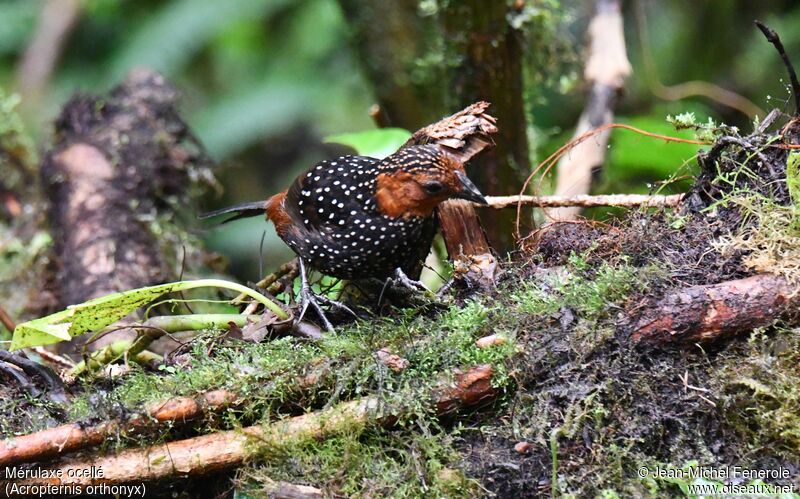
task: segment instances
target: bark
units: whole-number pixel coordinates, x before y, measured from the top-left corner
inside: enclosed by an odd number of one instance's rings
[[[589,25],[589,51],[585,71],[585,78],[590,88],[586,105],[575,132],[575,137],[579,137],[590,131],[611,123],[614,117],[614,109],[618,96],[623,91],[625,79],[631,74],[631,67],[626,53],[620,0],[597,0],[597,13]],[[558,162],[556,195],[567,196],[584,195],[590,192],[592,179],[600,170],[604,162],[611,130],[605,130],[589,140],[583,141],[577,145]],[[580,207],[568,207],[548,211],[548,216],[556,221],[570,220],[576,218],[580,213]]]
[[[718,340],[760,327],[769,326],[784,317],[796,322],[797,308],[800,304],[800,287],[776,275],[761,274],[747,278],[708,285],[699,285],[673,291],[662,297],[647,300],[628,311],[621,330],[632,344],[659,346],[674,344],[691,344]]]
[[[475,209],[472,203],[462,200],[450,200],[441,204],[438,209],[438,220],[448,253],[451,259],[481,255],[490,255],[491,249],[486,236]]]
[[[77,458],[63,461],[47,469],[52,471],[61,470],[61,478],[34,478],[15,482],[21,485],[41,484],[86,486],[99,483],[114,484],[159,480],[168,478],[205,475],[238,466],[246,459],[257,455],[258,450],[312,439],[320,440],[341,432],[368,425],[391,425],[404,410],[399,408],[390,414],[385,411],[384,403],[378,397],[368,397],[343,403],[332,408],[276,422],[268,426],[253,426],[238,430],[220,432],[184,440],[157,445],[144,449],[131,449],[118,454],[86,459]],[[440,416],[456,410],[482,403],[493,398],[497,393],[491,385],[492,368],[483,364],[457,376],[454,385],[435,390],[433,405]],[[102,476],[87,476],[86,470],[98,470]]]
[[[322,499],[326,496],[321,489],[304,485],[300,485],[283,482],[268,481],[270,482],[264,486],[263,490],[269,499]]]
[[[175,106],[178,94],[158,75],[143,70],[132,73],[125,83],[113,90],[107,99],[77,95],[66,105],[55,124],[56,134],[54,147],[45,157],[42,168],[43,181],[50,204],[50,222],[55,242],[60,306],[78,303],[113,292],[154,284],[175,278],[179,267],[176,261],[179,243],[173,234],[155,236],[164,223],[180,219],[188,226],[192,217],[180,211],[194,212],[189,197],[189,189],[197,179],[204,177],[208,161],[201,147],[178,115]]]
[[[507,19],[513,8],[503,1],[466,0],[462,2],[447,2],[441,15],[446,44],[446,58],[458,61],[452,68],[447,80],[451,106],[463,106],[473,101],[484,100],[493,103],[492,112],[504,130],[496,138],[496,147],[472,161],[468,167],[469,175],[485,195],[497,195],[519,191],[524,181],[523,172],[529,169],[529,157],[524,96],[522,35],[510,26]],[[483,210],[480,215],[490,243],[496,251],[503,253],[514,249],[513,231],[514,213]]]

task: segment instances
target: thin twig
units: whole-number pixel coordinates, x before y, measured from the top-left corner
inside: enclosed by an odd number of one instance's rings
[[[253,287],[259,289],[267,288],[276,282],[282,277],[288,274],[293,273],[298,271],[298,267],[297,260],[295,259],[282,265],[274,272],[266,276],[260,281],[256,283]],[[239,295],[231,301],[234,303],[240,302],[247,298],[243,293]]]
[[[508,196],[486,196],[488,207],[495,209],[501,209],[519,204],[540,207],[567,207],[571,206],[588,207],[608,206],[627,207],[656,207],[675,206],[679,205],[684,194],[664,195],[616,194],[608,195],[541,196],[524,195]]]
[[[525,193],[531,181],[535,175],[544,169],[543,178],[555,164],[559,158],[578,144],[606,130],[614,128],[624,129],[632,131],[648,137],[664,140],[668,142],[676,142],[700,145],[708,145],[708,142],[686,139],[648,132],[644,130],[628,125],[616,123],[612,123],[588,131],[582,135],[573,139],[562,146],[547,158],[534,168],[525,181],[519,193],[521,196]],[[515,238],[520,239],[520,231],[521,211],[522,203],[517,204],[517,213],[514,232]]]
[[[793,66],[787,54],[778,34],[773,30],[760,21],[756,20],[755,22],[756,26],[760,29],[768,41],[773,44],[780,55],[786,68],[790,78],[796,105],[796,115],[800,116],[800,82]]]
[[[65,357],[50,351],[43,347],[32,347],[28,349],[40,357],[45,361],[60,369],[70,369],[75,366],[75,362]]]

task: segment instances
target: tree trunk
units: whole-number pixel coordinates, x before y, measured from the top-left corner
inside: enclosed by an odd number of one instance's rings
[[[467,0],[462,2],[448,2],[441,15],[446,44],[445,57],[459,63],[452,66],[448,79],[449,105],[457,108],[478,100],[485,100],[492,103],[491,114],[497,118],[501,133],[495,137],[496,147],[473,160],[468,167],[469,175],[485,195],[502,195],[519,192],[524,180],[523,172],[529,170],[529,156],[523,87],[521,34],[509,25],[507,18],[512,8],[504,1]],[[514,249],[513,228],[515,214],[511,211],[482,210],[480,215],[491,244],[497,252],[506,252]]]

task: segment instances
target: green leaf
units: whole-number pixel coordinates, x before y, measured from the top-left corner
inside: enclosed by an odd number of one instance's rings
[[[378,158],[383,158],[392,154],[398,150],[411,136],[410,132],[401,128],[381,128],[383,129],[366,130],[366,131],[328,136],[323,140],[327,143],[336,143],[345,145],[354,148],[359,155],[370,156]]]
[[[796,151],[791,151],[788,156],[787,161],[787,186],[791,198],[794,204],[796,205],[800,204],[800,152]]]
[[[10,351],[23,348],[57,343],[85,333],[98,331],[166,293],[204,287],[220,287],[244,293],[260,302],[282,319],[287,319],[287,315],[279,306],[264,296],[244,286],[232,282],[214,279],[182,281],[147,287],[111,294],[69,307],[65,310],[54,314],[17,325],[13,335]]]

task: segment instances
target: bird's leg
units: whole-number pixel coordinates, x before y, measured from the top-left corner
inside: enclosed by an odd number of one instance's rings
[[[298,317],[298,322],[302,319],[309,305],[313,307],[322,322],[325,329],[329,332],[334,332],[334,328],[321,307],[319,302],[345,311],[355,317],[358,317],[353,310],[342,303],[322,295],[318,295],[313,292],[308,282],[307,274],[304,262],[302,258],[298,258],[300,271],[301,283],[300,295],[301,311]]]
[[[301,311],[298,317],[298,323],[302,320],[309,305],[311,305],[317,313],[325,329],[329,332],[334,332],[333,327],[321,307],[317,301],[317,295],[314,294],[308,282],[307,274],[304,262],[302,258],[298,258],[299,264],[301,281],[300,296]]]
[[[398,267],[395,271],[395,281],[402,286],[411,290],[431,294],[433,294],[433,292],[425,286],[422,282],[415,280],[410,279],[401,268]]]

